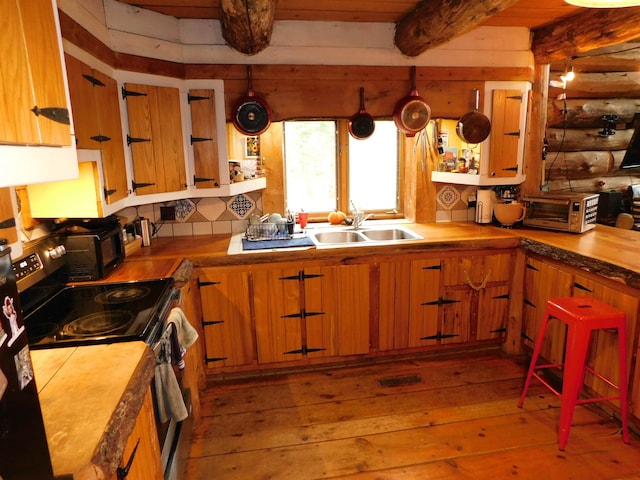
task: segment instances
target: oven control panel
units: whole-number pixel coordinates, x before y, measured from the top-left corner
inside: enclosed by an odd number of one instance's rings
[[[14,272],[17,280],[21,280],[27,276],[34,273],[43,268],[43,265],[38,254],[36,253],[32,253],[26,257],[14,263],[13,266]]]
[[[66,251],[63,245],[61,245],[56,237],[46,237],[46,238],[24,244],[22,257],[15,259],[12,264],[16,277],[19,293],[39,282],[58,270],[66,264]]]

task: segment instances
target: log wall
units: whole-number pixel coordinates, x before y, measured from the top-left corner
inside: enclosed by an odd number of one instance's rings
[[[626,195],[628,186],[640,182],[640,169],[623,170],[619,168],[633,132],[631,125],[634,114],[640,111],[640,76],[639,72],[618,71],[610,64],[598,59],[601,71],[578,71],[574,80],[567,83],[566,91],[557,86],[563,71],[552,65],[547,112],[547,123],[546,136],[548,143],[548,152],[545,164],[545,179],[543,183],[551,190],[571,190],[581,192],[601,192],[613,190],[620,191]],[[618,115],[613,135],[603,135],[607,124],[603,119],[603,115]]]

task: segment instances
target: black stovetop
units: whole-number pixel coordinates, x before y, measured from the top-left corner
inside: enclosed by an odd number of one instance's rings
[[[108,343],[138,340],[149,341],[156,330],[164,312],[172,298],[173,288],[173,278],[151,280],[98,284],[87,284],[66,286],[30,311],[25,311],[25,321],[30,348],[34,349]]]

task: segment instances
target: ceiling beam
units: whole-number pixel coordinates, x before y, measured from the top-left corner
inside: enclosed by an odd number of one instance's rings
[[[625,8],[600,9],[602,8],[587,9],[582,13],[572,16],[543,27],[533,30],[532,49],[536,63],[543,64],[569,58],[599,48],[617,44],[640,37],[640,7],[629,7]]]
[[[518,2],[518,0],[424,0],[412,11],[396,24],[395,45],[405,55],[414,57],[430,49],[447,42],[453,38],[467,33],[477,27],[489,18]]]
[[[269,45],[272,34],[277,0],[221,0],[221,24],[223,37],[229,46],[242,53],[249,55],[254,55],[262,51]]]

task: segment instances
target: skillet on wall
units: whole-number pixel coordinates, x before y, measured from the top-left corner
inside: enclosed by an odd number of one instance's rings
[[[360,87],[360,104],[359,111],[352,116],[349,121],[349,133],[356,139],[366,139],[374,133],[375,127],[375,122],[373,116],[366,111],[364,103],[364,87]]]
[[[456,127],[456,133],[460,139],[469,144],[477,144],[482,142],[489,136],[491,129],[491,122],[487,116],[478,111],[479,105],[479,89],[474,89],[475,102],[474,105],[474,110],[463,115],[459,120]]]
[[[407,137],[412,137],[426,127],[430,120],[431,116],[431,108],[424,99],[418,94],[416,86],[416,66],[411,66],[411,90],[409,94],[403,98],[396,104],[393,115],[394,121],[398,129],[405,133]]]
[[[272,111],[268,103],[254,92],[252,82],[252,67],[247,65],[248,89],[247,94],[239,99],[234,105],[232,121],[235,127],[242,133],[249,136],[256,135],[260,135],[268,129],[271,123]]]

